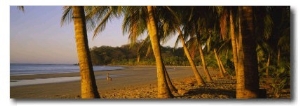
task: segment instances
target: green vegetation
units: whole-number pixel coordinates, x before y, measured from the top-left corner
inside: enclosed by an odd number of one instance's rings
[[[140,47],[142,42],[137,42],[137,43],[133,45],[127,44],[120,47],[103,46],[99,47],[94,47],[90,49],[91,53],[91,56],[93,65],[155,65],[155,60],[152,51],[148,51],[148,49],[146,48],[138,48]],[[185,66],[189,65],[188,61],[185,56],[181,47],[177,48],[165,47],[161,47],[162,57],[164,61],[165,65],[172,66]]]

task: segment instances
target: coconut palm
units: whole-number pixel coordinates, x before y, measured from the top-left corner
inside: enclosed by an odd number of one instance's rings
[[[160,44],[161,38],[158,30],[159,30],[157,18],[156,7],[152,7],[150,6],[146,7],[142,6],[128,6],[130,7],[125,7],[123,8],[124,12],[124,18],[122,28],[123,26],[123,33],[125,32],[129,32],[129,38],[131,42],[131,43],[135,43],[138,37],[147,32],[148,34],[147,38],[142,42],[146,42],[142,44],[151,44],[146,47],[151,47],[155,58],[156,60],[157,76],[158,80],[158,98],[169,98],[173,96],[171,90],[175,90],[172,92],[176,92],[175,88],[172,84],[167,74],[165,66],[164,66],[162,58],[161,59]],[[150,43],[147,43],[149,39]]]
[[[72,18],[73,20],[75,32],[76,45],[77,49],[79,64],[81,79],[81,97],[84,98],[100,98],[97,87],[94,74],[91,60],[90,56],[88,43],[87,36],[86,26],[85,19],[85,14],[84,10],[82,6],[74,6],[72,7],[64,7],[64,13],[61,22],[61,26],[68,18],[69,20],[70,22]],[[24,13],[24,7],[22,6],[18,6],[18,9],[22,10]],[[68,16],[70,17],[67,18],[67,15]],[[72,9],[72,13],[71,11]]]
[[[198,85],[201,86],[205,85],[205,83],[199,73],[193,60],[185,43],[185,39],[183,36],[182,29],[180,28],[182,25],[182,16],[183,18],[185,14],[183,14],[183,13],[188,11],[189,7],[162,7],[160,10],[160,14],[161,14],[159,19],[160,19],[163,24],[162,24],[164,35],[165,36],[170,36],[168,35],[173,34],[176,32],[178,33],[178,37],[175,45],[177,45],[179,40],[180,40],[183,46],[183,49],[186,56],[189,61],[190,64],[196,80]]]
[[[156,22],[157,22],[154,16],[155,11],[153,7],[151,6],[147,6],[147,16],[148,14],[147,21],[147,27],[151,42],[152,47],[156,62],[157,69],[158,87],[158,98],[168,98],[172,97],[172,95],[167,84],[165,83],[166,81],[164,69],[163,67],[164,67],[161,55],[160,48],[160,44],[159,39],[157,33],[157,27]]]
[[[84,7],[80,6],[73,6],[71,7],[64,7],[65,10],[67,10],[63,13],[67,13],[71,11],[72,9],[72,19],[74,24],[75,34],[76,44],[78,56],[81,79],[81,98],[86,98],[84,99],[93,98],[100,98],[97,87],[93,70],[92,62],[91,61],[89,49],[87,36],[86,23],[85,16]],[[62,20],[62,25],[65,20],[67,18],[63,17]],[[65,14],[62,16],[66,16]]]
[[[239,16],[237,20],[239,24],[239,33],[235,39],[231,39],[236,41],[237,47],[237,63],[235,63],[237,67],[236,74],[237,81],[236,94],[236,98],[240,99],[253,98],[258,98],[259,86],[258,67],[257,63],[256,44],[252,42],[256,42],[256,38],[254,34],[254,28],[253,7],[238,7],[238,12]],[[232,12],[230,14],[232,17]]]
[[[180,9],[174,10],[178,12],[177,13],[181,14],[180,19],[179,18],[182,28],[182,32],[184,32],[184,39],[189,38],[190,38],[188,42],[191,44],[189,44],[190,46],[188,47],[197,48],[198,48],[200,54],[200,58],[202,63],[202,67],[204,72],[206,76],[206,81],[208,82],[212,82],[212,80],[207,68],[203,53],[202,48],[203,47],[200,39],[204,34],[201,30],[206,28],[209,24],[205,22],[213,19],[208,19],[212,16],[208,16],[214,13],[210,13],[209,15],[205,14],[204,13],[204,12],[211,11],[210,7],[188,7],[185,9]],[[183,42],[182,38],[179,35],[178,39]],[[177,29],[178,33],[180,33],[180,29],[178,27]],[[178,16],[180,15],[174,15],[174,17]],[[171,11],[172,11],[172,9],[168,9]],[[190,65],[192,61],[190,60]],[[187,51],[186,54],[188,53]]]
[[[239,99],[253,98],[257,98],[258,96],[259,88],[258,65],[257,58],[256,47],[257,36],[255,36],[257,33],[255,29],[254,22],[256,22],[254,15],[257,13],[253,12],[253,11],[255,7],[218,7],[218,9],[222,11],[220,12],[221,16],[220,20],[222,24],[220,25],[222,34],[225,38],[227,35],[227,24],[229,27],[229,34],[231,39],[233,59],[235,68],[237,82],[236,91],[236,97]]]

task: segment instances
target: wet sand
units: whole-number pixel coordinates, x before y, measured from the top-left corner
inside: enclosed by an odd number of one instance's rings
[[[97,81],[98,90],[103,98],[114,98],[116,94],[114,96],[114,90],[124,90],[128,89],[130,91],[131,88],[134,89],[140,88],[144,86],[156,87],[156,66],[124,66],[125,69],[121,70],[105,71],[96,71],[94,76],[98,77]],[[10,98],[19,98],[26,99],[32,98],[38,99],[43,98],[47,99],[54,98],[80,98],[80,80],[76,81],[67,82],[53,83],[42,84],[32,85],[27,85],[10,87]],[[22,80],[42,79],[49,78],[72,77],[79,77],[79,73],[64,73],[62,74],[49,74],[33,75],[11,76],[11,82]],[[193,76],[193,73],[190,67],[172,66],[168,66],[167,68],[169,75],[172,80],[178,80]],[[105,77],[108,72],[112,78],[112,81],[107,81]],[[200,70],[200,74],[205,75],[201,72]],[[124,91],[125,93],[129,91]]]

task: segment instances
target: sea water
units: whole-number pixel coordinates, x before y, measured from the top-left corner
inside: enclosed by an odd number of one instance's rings
[[[26,75],[45,74],[53,74],[66,73],[79,72],[79,67],[78,65],[68,64],[10,64],[10,75],[13,76]],[[38,79],[22,80],[18,80],[10,81],[10,85],[11,87],[15,86],[32,85],[40,84],[53,83],[65,82],[74,81],[80,80],[80,77],[78,76],[74,77],[60,77],[52,78]],[[124,69],[123,67],[109,66],[93,66],[94,71],[114,70]],[[96,76],[95,75],[96,79],[105,78],[105,76]],[[109,77],[116,77],[116,75],[112,75]]]
[[[26,75],[44,74],[51,74],[62,73],[66,73],[79,72],[79,67],[78,65],[68,64],[19,64],[14,63],[10,64],[10,74],[11,76]],[[122,68],[124,67],[111,66],[93,66],[94,71],[114,70],[124,69]]]

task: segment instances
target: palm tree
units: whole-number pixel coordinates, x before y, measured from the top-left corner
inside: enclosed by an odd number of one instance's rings
[[[252,43],[256,41],[254,33],[254,28],[253,7],[238,7],[238,11],[239,15],[238,19],[239,27],[239,34],[238,34],[236,39],[231,39],[237,41],[237,70],[237,75],[236,73],[237,81],[236,94],[236,98],[240,99],[253,98],[258,98],[259,86],[258,67],[257,62],[256,45]]]
[[[181,30],[180,26],[183,25],[182,21],[185,14],[184,13],[184,12],[188,12],[189,8],[187,7],[179,7],[182,9],[180,9],[177,7],[164,7],[166,8],[164,13],[160,13],[164,15],[165,16],[161,16],[162,18],[164,31],[162,32],[169,32],[164,34],[165,36],[172,33],[176,32],[178,33],[178,37],[176,42],[175,45],[177,45],[179,39],[182,44],[184,52],[190,64],[196,80],[198,85],[200,86],[204,86],[205,84],[205,83],[199,73],[193,60],[187,47],[185,43],[184,35],[182,32],[182,28]],[[210,82],[211,81],[210,77],[206,77],[209,79],[206,81]]]
[[[72,10],[72,16],[74,24],[75,34],[76,44],[78,56],[79,64],[81,79],[81,98],[86,98],[84,99],[93,98],[100,98],[97,87],[93,70],[89,49],[87,36],[85,15],[84,8],[85,7],[79,6],[73,6],[71,7],[63,7],[68,11],[64,13],[67,13],[71,11],[69,10]],[[65,21],[66,17],[63,17],[67,15],[65,14],[64,14],[62,18],[62,25],[64,21]]]
[[[72,14],[73,18],[75,33],[75,35],[77,50],[79,62],[80,71],[81,79],[81,97],[84,98],[100,98],[97,87],[94,74],[91,60],[90,55],[88,44],[86,27],[85,20],[85,14],[82,6],[74,6],[72,7],[64,7],[65,11],[61,21],[61,26],[65,22],[67,18],[66,18],[69,13],[69,16],[71,16],[70,13],[71,10],[73,10]],[[19,9],[24,12],[24,7],[22,6],[18,6],[18,10]]]
[[[234,11],[233,7],[232,7],[229,13],[231,15],[229,15],[230,31],[229,30],[230,34],[232,47],[233,60],[235,68],[235,72],[237,75],[237,71],[238,65],[237,67],[238,60],[238,56],[237,58],[238,54],[237,48],[238,46],[238,41],[237,43],[238,38],[236,38],[235,26],[234,22],[233,18],[234,20],[234,16],[233,9]],[[229,11],[224,11],[227,12]]]
[[[194,46],[198,48],[200,54],[200,58],[202,65],[203,70],[206,76],[207,83],[208,82],[212,82],[212,80],[207,68],[206,63],[204,57],[203,48],[202,48],[204,43],[201,42],[203,42],[201,39],[205,40],[210,38],[206,36],[209,31],[206,30],[210,29],[214,24],[214,16],[212,16],[214,13],[211,7],[203,6],[200,7],[190,7],[190,10],[186,16],[186,19],[183,20],[184,24],[184,25],[183,29],[186,34],[184,35],[188,35],[190,36],[190,40],[189,42],[191,43],[190,46]],[[205,44],[206,46],[206,47],[210,44]],[[196,40],[193,40],[194,39]]]
[[[254,14],[253,9],[254,7],[219,7],[217,8],[221,10],[221,13],[220,11],[221,17],[220,21],[226,22],[221,25],[220,24],[221,30],[221,32],[224,37],[226,37],[227,24],[229,24],[229,33],[231,39],[233,59],[235,68],[237,82],[236,89],[236,98],[239,99],[256,98],[258,97],[259,87],[258,66],[256,48],[256,40],[257,42],[256,37],[254,22],[255,22],[254,18],[255,12]],[[228,21],[229,19],[229,23],[227,23]]]
[[[207,35],[210,24],[212,24],[214,20],[211,15],[213,14],[211,7],[204,6],[198,7],[190,7],[190,11],[185,13],[188,13],[186,17],[188,18],[182,20],[184,25],[183,30],[185,33],[185,35],[189,35],[190,37],[191,45],[189,46],[194,46],[198,48],[200,56],[201,64],[202,62],[202,67],[206,77],[206,81],[208,82],[212,82],[212,80],[207,68],[206,63],[204,58],[203,47],[202,49],[203,45],[204,44],[208,47],[208,45],[210,44],[202,43],[203,41],[201,40],[205,40],[210,38]],[[204,12],[209,12],[209,14],[207,13]],[[195,40],[192,40],[193,39]]]
[[[192,59],[187,47],[185,44],[184,38],[183,37],[181,33],[178,35],[178,36],[181,41],[183,46],[184,52],[186,56],[187,57],[190,64],[194,73],[196,79],[199,86],[204,86],[205,84],[205,83],[199,73],[193,60]],[[212,80],[208,80],[208,82],[210,81]]]
[[[131,6],[129,7],[123,7],[124,11],[124,18],[122,28],[123,26],[123,33],[125,32],[129,32],[129,38],[131,42],[131,43],[135,43],[137,38],[141,35],[147,31],[148,31],[148,35],[146,39],[142,42],[144,42],[142,47],[146,46],[152,48],[153,53],[156,60],[157,75],[158,83],[158,98],[169,98],[173,96],[171,92],[176,92],[176,90],[172,83],[167,74],[166,69],[163,63],[163,61],[161,57],[160,47],[160,43],[159,43],[162,37],[161,38],[158,31],[158,27],[157,23],[158,23],[156,14],[153,13],[157,13],[152,9],[158,7],[145,7]]]
[[[164,69],[163,67],[164,67],[161,55],[160,49],[160,45],[159,40],[157,34],[157,27],[156,22],[154,16],[154,8],[151,6],[147,6],[147,11],[148,15],[147,20],[147,27],[150,38],[153,51],[155,57],[157,70],[158,86],[158,98],[168,98],[172,97],[172,95],[167,84],[165,83],[166,81]]]

